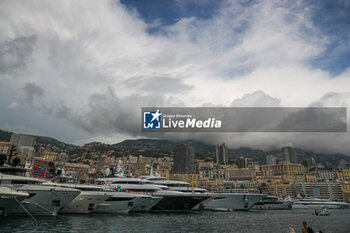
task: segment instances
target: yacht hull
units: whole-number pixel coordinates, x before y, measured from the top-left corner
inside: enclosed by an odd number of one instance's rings
[[[150,211],[155,212],[163,212],[184,211],[189,211],[195,206],[211,197],[204,195],[190,195],[184,194],[182,195],[165,195],[160,197],[164,197],[153,207],[152,207]]]
[[[7,213],[14,208],[18,207],[19,205],[15,198],[11,197],[0,197],[0,209],[3,214],[5,215],[9,214]],[[21,200],[18,201],[22,201],[24,198]]]
[[[82,192],[71,202],[65,207],[59,211],[59,213],[66,214],[88,214],[92,212],[100,204],[106,200],[111,196],[107,195],[104,195],[100,193],[86,192]]]
[[[28,215],[27,210],[33,215],[56,215],[60,209],[66,206],[76,197],[80,194],[80,190],[71,189],[55,188],[48,188],[41,186],[29,185],[25,185],[20,187],[12,187],[19,191],[23,191],[29,193],[29,197],[23,200],[21,204],[12,209],[7,213],[10,215]]]
[[[0,189],[0,209],[5,216],[6,216],[8,212],[14,208],[15,208],[21,205],[19,203],[29,196],[29,194],[25,193],[18,192],[8,188],[2,187]]]
[[[112,198],[108,199],[104,202],[98,205],[96,209],[93,210],[93,213],[97,213],[116,214],[127,214],[134,206],[134,200],[137,198],[131,197],[118,197],[120,198],[114,197],[110,197]]]
[[[255,204],[267,196],[266,194],[259,194],[231,193],[213,193],[211,194],[207,194],[211,196],[211,198],[201,203],[194,208],[196,210],[200,209],[213,210],[227,210],[225,211],[234,210],[248,210],[252,208],[254,204]]]
[[[294,202],[285,201],[281,202],[261,203],[259,202],[252,207],[252,209],[257,210],[279,210],[292,209],[293,203]]]
[[[137,197],[135,201],[135,207],[131,209],[131,212],[145,212],[149,211],[162,200],[162,197],[154,197],[148,196],[146,197]]]

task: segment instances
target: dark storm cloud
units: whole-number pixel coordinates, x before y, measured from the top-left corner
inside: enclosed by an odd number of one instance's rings
[[[112,89],[110,89],[105,93],[91,95],[89,99],[88,110],[86,113],[79,115],[76,114],[72,115],[66,112],[65,111],[66,116],[72,116],[74,124],[86,131],[92,134],[100,134],[111,135],[117,133],[123,133],[134,136],[141,136],[140,124],[141,120],[140,116],[141,108],[145,106],[173,106],[177,104],[171,96],[167,98],[162,95],[133,95],[122,98],[115,96]]]
[[[20,37],[0,43],[0,73],[5,74],[10,74],[14,75],[23,73],[23,71],[26,66],[26,64],[31,55],[33,51],[33,47],[37,41],[37,37],[34,35],[27,37]]]
[[[40,86],[34,83],[28,83],[30,82],[26,83],[23,89],[25,96],[25,102],[29,104],[32,104],[34,99],[42,97],[44,94],[44,89]]]
[[[278,132],[346,132],[347,128],[346,108],[308,108],[297,110],[295,113],[294,108],[287,109],[286,108],[286,112],[292,110],[291,113],[287,113],[287,116],[277,125],[276,130]]]

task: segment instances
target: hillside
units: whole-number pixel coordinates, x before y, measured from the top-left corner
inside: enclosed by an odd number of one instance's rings
[[[51,150],[52,151],[60,153],[64,152],[70,154],[79,148],[78,146],[70,144],[65,143],[50,137],[40,136],[30,135],[34,137],[37,144],[36,147],[37,148],[41,146],[45,147]],[[10,141],[12,132],[4,131],[0,129],[0,141],[6,141],[6,142]]]
[[[139,155],[156,157],[173,156],[173,149],[176,144],[185,143],[192,147],[195,153],[197,159],[202,159],[206,161],[215,161],[215,145],[206,144],[198,141],[189,140],[177,142],[163,139],[137,139],[133,140],[129,139],[115,144],[107,144],[99,142],[92,142],[84,145],[84,151],[88,150],[87,157],[85,158],[93,158],[93,153],[95,157],[101,154],[109,154],[113,156],[120,157],[130,155],[138,156]],[[311,151],[295,148],[299,161],[313,157],[318,162],[329,168],[336,168],[341,163],[350,163],[350,156],[338,153],[318,153]],[[48,149],[59,153],[64,152],[75,158],[81,155],[81,147],[59,141],[53,138],[40,136],[34,136],[38,145],[35,147],[42,146]],[[232,164],[239,156],[246,156],[258,161],[260,165],[265,163],[266,155],[271,154],[276,155],[282,152],[278,150],[270,151],[266,151],[244,147],[239,148],[229,148],[229,160]],[[0,141],[9,141],[11,136],[11,132],[4,131],[0,130]]]

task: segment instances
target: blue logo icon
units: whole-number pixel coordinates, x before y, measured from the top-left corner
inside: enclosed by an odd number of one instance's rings
[[[152,111],[144,111],[143,114],[143,128],[146,129],[160,129],[161,127],[161,112],[159,112],[159,108],[156,112]]]

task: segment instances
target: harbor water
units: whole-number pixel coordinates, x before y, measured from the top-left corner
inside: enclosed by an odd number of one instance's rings
[[[216,212],[208,211],[184,213],[133,213],[125,215],[100,214],[82,215],[61,215],[58,217],[36,217],[38,222],[36,223],[29,217],[24,216],[18,217],[9,216],[0,218],[0,232],[148,232],[152,233],[161,232],[165,232],[169,233],[174,232],[240,232],[265,233],[269,232],[274,233],[279,232],[288,233],[290,226],[294,228],[296,232],[301,232],[303,221],[307,221],[315,232],[322,230],[323,233],[350,233],[350,209],[340,209],[332,210],[331,216],[317,216],[313,215],[313,209],[293,209],[291,210],[257,211],[239,212]]]

